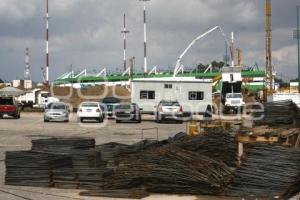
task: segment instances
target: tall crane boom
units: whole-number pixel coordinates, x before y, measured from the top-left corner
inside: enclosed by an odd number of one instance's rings
[[[227,44],[230,45],[230,44],[226,38],[226,34],[225,36],[223,29],[221,27],[217,26],[215,26],[215,27],[200,35],[193,40],[182,53],[179,57],[176,63],[173,75],[174,78],[181,69],[181,61],[182,59],[191,47],[199,40],[212,32],[216,30],[219,30],[223,36]]]

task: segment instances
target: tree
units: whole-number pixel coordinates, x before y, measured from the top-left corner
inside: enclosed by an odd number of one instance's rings
[[[205,64],[200,63],[199,65],[198,63],[197,70],[197,71],[204,72],[211,63],[212,65],[212,71],[214,72],[218,72],[220,69],[221,68],[226,65],[225,64],[223,61],[218,61],[220,62],[213,60],[215,61],[213,61],[209,64],[203,65]]]
[[[4,83],[4,82],[0,77],[0,83]]]

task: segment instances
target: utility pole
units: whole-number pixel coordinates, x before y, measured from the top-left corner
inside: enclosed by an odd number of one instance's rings
[[[130,33],[129,32],[126,28],[126,19],[125,12],[123,18],[123,23],[124,27],[122,31],[120,32],[123,33],[124,46],[123,47],[123,59],[124,65],[123,70],[125,71],[127,69],[126,64],[126,34]]]
[[[144,74],[147,74],[147,70],[148,72],[147,67],[147,42],[146,27],[146,2],[151,0],[138,0],[143,2],[144,14],[143,13],[144,22]]]

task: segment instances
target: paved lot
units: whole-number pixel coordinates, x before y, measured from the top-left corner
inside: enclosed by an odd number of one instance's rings
[[[76,122],[76,115],[72,115],[70,123],[44,123],[42,113],[22,113],[21,119],[17,120],[8,118],[0,120],[0,196],[0,200],[20,200],[24,199],[31,200],[60,200],[81,199],[83,200],[106,199],[110,198],[83,197],[78,195],[79,190],[67,190],[47,188],[23,187],[8,186],[4,185],[5,169],[5,165],[4,160],[6,151],[25,150],[29,150],[31,146],[31,140],[35,138],[40,138],[50,136],[86,136],[95,138],[97,144],[100,144],[110,142],[117,142],[131,144],[141,140],[141,133],[142,129],[149,129],[144,131],[144,137],[149,138],[157,138],[156,129],[157,127],[159,140],[167,138],[181,131],[186,131],[186,123],[180,124],[172,123],[158,124],[152,121],[150,116],[145,116],[144,120],[141,124],[133,123],[124,123],[116,124],[114,120],[106,120],[103,124],[97,123],[87,123],[81,124]],[[200,200],[210,199],[211,200],[224,198],[201,196],[202,197],[188,196],[160,195],[152,195],[144,199],[151,200],[161,199],[172,200],[176,199],[185,200],[195,199]]]

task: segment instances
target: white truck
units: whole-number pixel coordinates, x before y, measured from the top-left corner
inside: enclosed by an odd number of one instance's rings
[[[25,107],[46,108],[44,107],[49,103],[54,102],[58,102],[59,100],[58,98],[52,97],[51,96],[50,92],[41,90],[42,89],[34,89],[22,95],[17,98],[18,102],[22,103],[24,106]]]
[[[230,112],[241,113],[245,105],[245,101],[244,103],[242,92],[241,94],[242,86],[241,67],[224,67],[222,70],[222,83],[221,96],[221,100],[223,104],[223,112],[226,113]]]

